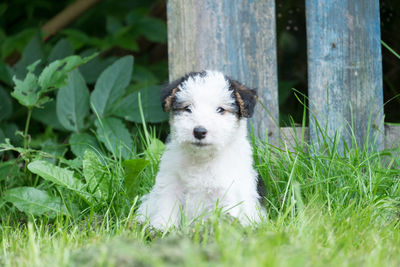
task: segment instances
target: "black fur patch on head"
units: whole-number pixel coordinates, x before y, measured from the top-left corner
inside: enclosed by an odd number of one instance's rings
[[[175,95],[178,90],[179,90],[178,87],[183,81],[183,77],[172,82],[165,86],[161,89],[161,99],[162,107],[165,112],[169,111],[174,101]]]
[[[230,85],[230,89],[233,93],[233,97],[235,98],[238,108],[239,112],[239,116],[242,116],[248,118],[252,117],[252,116],[254,112],[254,108],[256,104],[258,99],[256,90],[248,88],[239,82],[228,77],[227,78],[228,82],[229,80]]]
[[[202,71],[200,72],[191,72],[172,82],[162,88],[161,93],[161,101],[163,110],[166,112],[170,110],[172,106],[173,107],[176,100],[175,95],[179,90],[179,86],[184,82],[190,78],[192,78],[196,76],[205,77],[206,75],[206,71]]]

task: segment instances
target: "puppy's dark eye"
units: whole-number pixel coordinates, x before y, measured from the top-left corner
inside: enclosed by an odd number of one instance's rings
[[[191,106],[185,106],[183,109],[184,112],[192,113],[192,111],[190,107]]]
[[[218,112],[216,113],[223,114],[224,114],[226,110],[224,108],[220,107],[218,107],[216,111]]]

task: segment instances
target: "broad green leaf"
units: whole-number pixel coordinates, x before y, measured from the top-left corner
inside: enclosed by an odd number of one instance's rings
[[[32,113],[32,118],[54,129],[62,131],[66,131],[66,130],[61,124],[57,116],[56,107],[56,101],[51,101],[49,102],[44,104],[42,107],[34,109]]]
[[[142,108],[144,116],[145,121],[155,123],[166,121],[168,118],[168,114],[162,110],[160,98],[160,86],[150,86],[152,87],[145,88],[137,92],[132,93],[123,99],[115,108],[113,114],[126,120],[137,122],[141,122],[142,120],[140,114],[139,108],[138,93],[140,93]]]
[[[121,156],[124,158],[128,158],[131,153],[132,148],[133,144],[130,133],[129,132],[122,121],[120,119],[114,118],[108,117],[110,118],[105,118],[100,121],[98,120],[95,121],[96,131],[98,135],[99,140],[105,145],[108,150],[118,157]]]
[[[37,105],[39,100],[40,96],[37,78],[33,73],[28,73],[24,80],[23,81],[19,80],[14,76],[13,78],[14,84],[15,82],[14,91],[10,94],[15,98],[16,98],[21,105],[31,108]]]
[[[41,43],[41,38],[39,34],[36,34],[30,41],[25,48],[22,54],[22,56],[15,66],[15,74],[17,78],[21,79],[26,76],[27,72],[27,67],[33,63],[43,59],[44,55]],[[38,68],[39,72],[41,68]]]
[[[138,51],[139,47],[135,39],[132,38],[132,31],[130,26],[128,26],[122,28],[116,32],[114,36],[112,36],[111,44],[116,45],[122,48],[132,51]]]
[[[102,72],[95,85],[95,88],[91,95],[91,102],[93,106],[94,112],[98,113],[101,117],[109,111],[118,99],[122,97],[125,93],[126,88],[129,84],[131,79],[133,64],[133,56],[127,56],[118,60]]]
[[[27,214],[31,214],[37,216],[43,215],[48,217],[53,218],[58,215],[70,215],[68,211],[64,205],[59,197],[52,196],[45,191],[41,190],[31,187],[18,187],[7,190],[4,194],[4,199],[9,202],[13,204],[17,209]]]
[[[97,196],[104,200],[108,198],[109,194],[109,178],[108,173],[106,169],[102,164],[95,152],[91,150],[86,150],[83,157],[83,173],[90,192],[94,193]]]
[[[50,63],[56,60],[59,60],[69,56],[73,54],[74,50],[72,45],[65,39],[63,38],[58,41],[51,51],[48,58],[48,62]]]
[[[98,151],[100,150],[99,145],[95,137],[92,136],[86,133],[73,133],[69,139],[69,143],[71,147],[71,151],[77,156],[83,157],[86,150],[93,150]]]
[[[84,78],[86,82],[90,84],[94,84],[98,78],[101,73],[102,72],[118,58],[114,57],[107,57],[105,58],[97,57],[85,64],[79,67],[79,69]],[[80,54],[82,57],[87,56],[92,54],[97,50],[93,49],[89,49],[84,51]]]
[[[84,128],[84,118],[88,115],[89,111],[89,90],[86,85],[85,81],[81,75],[78,70],[72,70],[68,75],[68,82],[66,86],[60,88],[57,95],[57,116],[61,124],[68,130],[78,132],[82,131]]]
[[[148,166],[150,162],[144,159],[134,159],[126,160],[123,162],[123,166],[125,170],[125,180],[124,180],[126,191],[128,196],[132,198],[136,196],[138,192],[140,181],[139,177],[141,172]]]
[[[80,56],[74,55],[68,57],[63,59],[54,61],[47,66],[45,68],[40,75],[38,79],[38,83],[41,88],[42,93],[49,91],[55,88],[59,88],[66,85],[68,77],[67,73],[92,59],[98,54],[94,54],[88,57],[82,58]]]
[[[136,64],[132,75],[132,81],[134,81],[133,87],[137,90],[141,90],[141,89],[160,84],[160,81],[156,75],[146,67]],[[132,92],[134,91],[129,91]]]
[[[40,176],[44,179],[52,182],[58,185],[73,191],[80,192],[84,186],[81,181],[74,177],[74,172],[54,165],[46,161],[37,160],[28,164],[28,168],[31,172]]]
[[[147,17],[141,20],[139,29],[141,34],[143,34],[149,41],[162,43],[166,43],[167,39],[167,27],[166,23],[162,20],[158,18]]]
[[[12,104],[11,99],[9,93],[0,86],[0,121],[7,119],[12,115]]]

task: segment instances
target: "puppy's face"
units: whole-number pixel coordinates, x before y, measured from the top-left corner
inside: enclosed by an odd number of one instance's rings
[[[164,111],[172,111],[170,120],[171,132],[171,140],[192,149],[219,149],[230,143],[239,129],[241,121],[246,118],[251,117],[256,101],[256,93],[237,82],[230,79],[219,72],[213,71],[205,71],[203,72],[191,73],[173,82],[163,90],[162,99]]]

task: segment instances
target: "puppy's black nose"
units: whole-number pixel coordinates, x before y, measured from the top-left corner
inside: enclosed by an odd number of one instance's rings
[[[204,138],[205,138],[206,134],[207,134],[207,130],[203,127],[201,126],[197,126],[199,127],[195,127],[193,131],[193,134],[195,138],[200,140]]]

